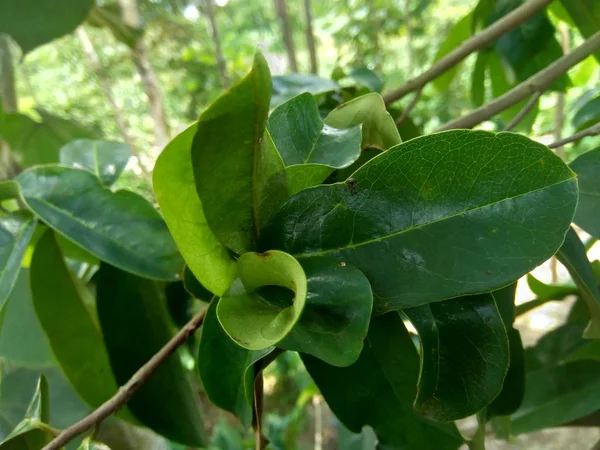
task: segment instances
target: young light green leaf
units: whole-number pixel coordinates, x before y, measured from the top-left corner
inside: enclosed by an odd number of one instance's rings
[[[307,289],[307,280],[301,265],[293,256],[280,251],[275,250],[262,253],[245,253],[238,260],[238,278],[217,305],[217,316],[224,330],[239,345],[250,350],[261,350],[275,345],[287,336],[298,321],[306,303]],[[275,286],[294,293],[291,303],[278,296],[273,301],[269,301],[261,294],[260,289]]]
[[[87,169],[97,176],[104,186],[109,186],[115,182],[122,172],[127,164],[131,156],[131,152],[128,145],[120,142],[85,139],[79,139],[70,142],[60,149],[60,163],[77,168]]]
[[[563,244],[560,248],[556,255],[558,260],[565,266],[579,289],[581,297],[587,304],[590,315],[590,322],[584,333],[584,337],[592,339],[600,339],[600,289],[595,279],[594,274],[583,244],[576,233],[573,228],[569,228]]]
[[[509,364],[509,342],[503,322],[492,295],[488,293],[474,296],[461,297],[403,310],[419,334],[421,345],[421,367],[415,407],[416,412],[432,420],[449,421],[461,419],[477,413],[492,401],[500,393]]]
[[[348,367],[340,368],[332,366],[314,357],[306,355],[301,356],[305,365],[329,406],[340,421],[351,431],[359,433],[365,425],[370,425],[374,429],[382,448],[393,448],[454,450],[460,446],[462,441],[455,425],[432,422],[414,413],[412,404],[416,394],[419,361],[417,351],[398,314],[393,312],[373,319],[371,323],[364,347],[357,362]]]
[[[267,62],[261,54],[257,52],[251,72],[219,98],[200,115],[191,150],[194,176],[197,190],[208,224],[222,244],[239,254],[256,249],[256,241],[261,229],[274,211],[287,197],[284,165],[265,130],[271,94],[271,78]]]
[[[222,295],[230,286],[236,275],[236,264],[226,248],[218,240],[208,225],[196,190],[191,162],[191,148],[197,125],[193,124],[174,138],[167,145],[158,158],[153,173],[153,185],[157,201],[169,229],[187,265],[194,275],[204,286],[216,295]]]
[[[324,121],[328,125],[337,128],[345,129],[362,124],[362,136],[361,147],[363,150],[367,148],[374,148],[383,151],[402,142],[401,138],[393,118],[387,110],[382,97],[377,93],[370,93],[351,100],[339,106],[328,114]]]
[[[579,189],[579,200],[575,215],[574,222],[585,231],[595,237],[600,239],[600,176],[600,147],[578,156],[570,165],[571,169],[578,175]]]
[[[246,350],[233,342],[223,329],[217,318],[217,309],[218,299],[214,299],[211,303],[204,319],[198,355],[198,368],[206,394],[211,401],[217,406],[236,415],[246,427],[251,426],[253,407],[254,364],[273,351],[275,347],[270,347],[257,351]]]
[[[0,311],[8,298],[18,277],[22,261],[36,226],[36,222],[30,214],[26,213],[18,213],[16,214],[4,217],[0,216]]]
[[[360,154],[361,130],[360,124],[346,129],[335,128],[324,123],[320,116],[317,104],[313,96],[307,92],[293,98],[275,109],[269,118],[267,127],[275,145],[286,166],[288,188],[291,195],[307,187],[320,184],[335,169],[347,167],[357,160]]]
[[[94,4],[94,0],[58,0],[48,3],[35,0],[21,0],[17,3],[6,1],[0,2],[0,33],[5,33],[11,36],[20,46],[24,54],[43,44],[70,33],[80,24],[84,21]]]
[[[93,441],[90,437],[86,438],[85,438],[77,450],[110,450],[110,448],[106,445],[100,442]]]
[[[542,428],[558,426],[596,411],[600,402],[600,362],[596,361],[584,360],[559,365],[545,367],[527,374],[524,400],[519,410],[511,416],[512,422],[511,431],[515,434],[528,433]]]
[[[0,202],[6,200],[15,199],[19,197],[20,191],[18,183],[13,180],[0,181]]]
[[[66,377],[83,400],[92,407],[98,407],[117,392],[118,386],[113,375],[101,332],[96,318],[92,316],[83,299],[83,292],[86,288],[69,271],[53,233],[47,230],[36,245],[31,264],[30,273],[31,289],[34,307],[38,318],[56,358]],[[126,408],[121,417],[133,419]],[[60,311],[61,321],[56,320],[56,311]]]
[[[516,308],[515,314],[518,316],[524,314],[529,311],[545,304],[550,301],[557,301],[562,300],[571,295],[575,295],[579,293],[579,289],[573,285],[548,285],[535,278],[532,274],[527,274],[527,280],[528,286],[536,297],[535,299],[519,304]]]
[[[103,264],[97,275],[97,308],[101,327],[113,372],[118,383],[123,384],[158,351],[166,344],[173,334],[165,302],[155,282],[137,277],[108,265]],[[193,447],[203,446],[204,442],[202,419],[200,412],[198,395],[190,382],[188,374],[182,365],[179,353],[175,352],[156,371],[144,386],[140,388],[128,403],[130,411],[146,426],[171,440]]]
[[[550,257],[562,243],[574,212],[577,200],[577,186],[575,176],[564,163],[546,147],[517,134],[456,130],[417,138],[394,147],[368,162],[343,183],[320,186],[302,191],[291,198],[282,206],[265,234],[263,248],[280,248],[299,259],[325,257],[340,263],[352,263],[370,279],[375,299],[374,308],[377,313],[420,305],[435,301],[492,290],[512,282]]]
[[[312,355],[334,366],[348,366],[357,360],[363,347],[363,342],[367,334],[371,313],[373,299],[370,285],[366,277],[356,268],[348,264],[341,265],[322,259],[304,260],[302,264],[307,280],[307,298],[305,307],[300,319],[287,338],[277,345],[282,348]]]
[[[24,171],[16,178],[21,187],[23,198],[31,210],[52,228],[102,260],[141,276],[163,280],[174,280],[178,278],[183,266],[183,262],[160,214],[142,197],[130,191],[119,191],[115,193],[102,187],[98,179],[88,171],[58,166],[41,166]]]

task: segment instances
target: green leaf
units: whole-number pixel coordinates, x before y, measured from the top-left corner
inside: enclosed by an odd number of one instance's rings
[[[36,221],[27,213],[19,213],[4,217],[0,217],[0,311],[8,298],[17,279],[23,258],[34,232],[36,225]]]
[[[504,325],[492,295],[488,293],[475,296],[461,297],[403,310],[418,332],[421,343],[421,367],[415,407],[416,412],[432,420],[447,421],[457,420],[475,414],[491,402],[501,390],[509,364],[509,344]]]
[[[110,448],[106,445],[100,442],[93,441],[89,436],[88,438],[84,439],[84,440],[78,448],[77,450],[110,450]]]
[[[515,306],[514,302],[516,287],[516,282],[504,288],[490,293],[493,298],[500,313],[505,327],[508,339],[510,352],[509,359],[510,363],[503,383],[501,392],[496,397],[487,407],[487,413],[488,417],[500,415],[509,415],[515,412],[520,406],[524,398],[525,382],[525,362],[523,345],[519,331],[513,327],[515,316]]]
[[[163,280],[174,280],[179,277],[183,264],[180,256],[161,216],[144,198],[130,191],[119,191],[114,193],[102,187],[98,179],[88,171],[58,166],[43,166],[29,169],[20,174],[17,179],[21,187],[23,199],[31,210],[52,228],[102,260],[141,276]]]
[[[58,362],[65,375],[82,399],[92,407],[98,407],[117,392],[118,386],[112,373],[109,360],[97,319],[91,315],[84,300],[84,286],[71,274],[65,263],[60,249],[53,233],[47,230],[37,243],[32,259],[30,271],[30,279],[33,302],[37,316]],[[132,418],[126,408],[122,417]],[[57,320],[56,314],[60,310],[61,320]]]
[[[167,225],[189,268],[197,279],[208,289],[217,295],[222,295],[229,287],[236,276],[236,264],[226,248],[222,246],[207,224],[202,205],[196,191],[191,160],[191,148],[197,125],[193,124],[174,138],[165,148],[158,158],[153,173],[153,185],[156,197]]]
[[[94,138],[93,133],[72,121],[61,118],[42,111],[37,111],[43,119],[40,123],[23,114],[6,114],[0,132],[1,137],[8,143],[17,156],[21,165],[27,167],[39,164],[55,163],[59,161],[60,148],[74,139],[87,138]]]
[[[99,179],[104,186],[109,186],[115,182],[122,172],[130,159],[131,153],[128,145],[120,142],[85,139],[78,139],[70,142],[60,149],[60,163],[65,165],[89,170]]]
[[[165,301],[155,282],[137,277],[108,265],[103,264],[97,275],[97,308],[101,326],[112,369],[118,384],[123,384],[173,337],[173,333]],[[179,352],[174,352],[156,371],[128,403],[130,411],[146,426],[171,440],[194,447],[202,446],[204,442],[202,419],[199,408],[199,401],[197,393],[190,382],[189,375],[182,365]]]
[[[438,61],[457,48],[465,41],[471,37],[473,14],[469,13],[458,21],[450,31],[444,40],[433,61]],[[439,90],[444,91],[448,90],[459,69],[460,65],[456,65],[438,77],[433,81],[433,85]]]
[[[253,407],[254,365],[259,360],[273,351],[275,347],[270,347],[257,351],[248,350],[241,347],[230,339],[221,326],[217,318],[217,309],[218,299],[214,299],[211,303],[204,319],[198,355],[198,368],[206,394],[213,404],[234,414],[241,420],[245,427],[249,427],[251,423]]]
[[[76,27],[84,21],[94,4],[94,0],[55,0],[51,2],[41,2],[37,0],[24,0],[17,2],[10,0],[0,0],[0,33],[5,33],[11,36],[20,46],[24,54],[28,53],[35,48],[74,31]]]
[[[48,367],[54,365],[54,359],[51,350],[37,318],[33,307],[30,289],[29,270],[21,269],[14,287],[4,307],[0,312],[0,362],[8,363],[14,366],[35,367]]]
[[[578,109],[573,117],[572,121],[573,125],[577,130],[581,130],[600,122],[600,97],[596,97],[585,104],[579,109]]]
[[[192,146],[192,162],[197,190],[208,224],[222,244],[239,254],[256,249],[256,240],[268,218],[287,197],[284,165],[265,129],[271,93],[271,79],[267,62],[261,54],[257,53],[250,73],[219,98],[205,111],[200,115],[197,130]]]
[[[307,92],[315,96],[326,93],[339,90],[339,85],[333,80],[310,74],[286,74],[288,75],[274,76],[272,80],[273,96],[271,100],[271,107],[275,107],[288,100],[302,93]]]
[[[562,243],[576,206],[577,188],[574,175],[560,159],[544,146],[517,134],[456,130],[417,138],[392,148],[365,164],[345,182],[305,189],[283,204],[266,233],[262,248],[279,248],[300,259],[322,257],[356,266],[370,280],[375,298],[374,309],[378,313],[495,289],[512,282],[550,257]]]
[[[0,181],[0,202],[6,200],[15,199],[19,197],[20,193],[19,185],[13,180]]]
[[[597,410],[600,403],[600,362],[594,361],[575,361],[562,365],[545,367],[527,374],[526,382],[525,397],[521,408],[512,415],[512,433],[517,434],[525,433],[544,428],[557,426],[592,413]]]
[[[280,251],[275,250],[262,253],[245,253],[238,260],[238,278],[220,301],[217,307],[218,318],[223,328],[231,338],[241,346],[250,350],[261,350],[276,344],[287,336],[298,321],[305,305],[307,292],[307,280],[301,265],[292,256]],[[262,296],[259,290],[268,286],[275,286],[286,289],[294,293],[294,297],[291,302],[281,301],[269,301]]]
[[[381,75],[366,67],[357,67],[351,69],[348,74],[348,78],[374,92],[375,93],[381,93],[383,87],[384,81]]]
[[[389,313],[372,320],[363,350],[357,362],[348,367],[340,368],[334,367],[308,355],[302,356],[306,367],[331,409],[340,421],[351,431],[359,433],[365,425],[370,425],[374,429],[382,448],[431,449],[456,449],[463,443],[454,424],[442,424],[430,421],[414,413],[412,404],[415,397],[418,372],[418,354],[411,338],[397,313]]]
[[[133,50],[138,42],[142,37],[144,32],[143,28],[136,28],[129,26],[123,21],[120,9],[117,4],[110,4],[103,6],[95,5],[92,9],[87,19],[88,23],[93,26],[100,28],[107,28],[117,40]]]
[[[560,0],[561,4],[568,13],[584,38],[588,38],[597,32],[600,28],[600,4],[595,0]],[[596,51],[594,54],[599,63],[600,61],[600,51]]]
[[[562,300],[571,295],[576,295],[579,293],[579,289],[573,285],[548,285],[536,279],[532,274],[527,274],[527,282],[530,289],[536,296],[536,298],[521,304],[516,307],[515,315],[519,316],[550,301],[557,301]]]
[[[480,107],[485,102],[485,77],[489,52],[479,52],[473,69],[471,87],[471,101],[475,107]]]
[[[527,368],[529,372],[545,367],[553,366],[557,366],[567,361],[588,343],[593,342],[600,342],[595,340],[591,341],[587,340],[582,337],[586,323],[574,322],[568,322],[559,327],[550,331],[544,335],[537,341],[536,345],[527,349],[525,353]]]
[[[36,390],[27,410],[24,418],[16,427],[0,444],[0,449],[5,450],[21,450],[37,449],[41,448],[52,440],[55,435],[54,431],[47,423],[49,419],[48,383],[43,375],[39,378]]]
[[[600,206],[600,180],[598,174],[600,174],[600,147],[578,156],[570,165],[571,169],[578,175],[579,189],[579,201],[575,215],[574,222],[585,231],[595,237],[600,238]]]
[[[307,280],[307,298],[305,307],[300,319],[286,339],[278,344],[279,347],[312,355],[334,366],[348,366],[357,360],[363,347],[363,342],[367,334],[371,312],[373,299],[370,285],[366,277],[356,268],[347,264],[341,265],[325,260],[304,260],[302,264]]]
[[[514,83],[508,81],[505,64],[503,62],[497,52],[490,52],[488,58],[488,71],[490,78],[493,98],[498,98],[514,87]],[[539,100],[537,103],[515,128],[515,130],[527,133],[531,130],[539,111]],[[527,104],[528,100],[523,101],[505,110],[498,115],[507,124],[511,122]]]
[[[290,194],[296,193],[304,188],[320,184],[333,170],[348,167],[360,157],[361,128],[359,124],[350,128],[345,127],[335,128],[325,124],[320,117],[317,104],[313,96],[307,92],[292,99],[276,108],[269,118],[267,126],[276,148],[281,156],[286,167],[287,181]]]
[[[346,129],[357,125],[362,124],[362,138],[361,147],[363,150],[367,148],[375,148],[383,151],[402,142],[401,138],[393,118],[387,110],[382,97],[376,93],[370,93],[351,100],[339,106],[329,113],[325,119],[325,123],[330,126],[337,128]]]
[[[188,267],[186,266],[183,273],[183,279],[184,289],[194,298],[204,302],[209,303],[213,297],[213,293],[204,287],[197,279]]]
[[[592,267],[586,255],[585,247],[574,230],[570,227],[564,242],[556,255],[558,260],[566,267],[579,290],[581,298],[586,302],[590,313],[590,322],[584,333],[584,337],[592,339],[600,339],[600,289],[595,279]]]

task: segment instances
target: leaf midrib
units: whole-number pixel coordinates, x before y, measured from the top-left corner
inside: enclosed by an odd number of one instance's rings
[[[494,206],[503,202],[516,199],[566,183],[576,180],[575,176],[564,179],[556,183],[510,197],[509,197],[483,205],[478,206],[473,208],[416,226],[412,226],[402,230],[385,235],[366,240],[358,243],[348,244],[342,247],[330,249],[323,249],[316,251],[301,253],[296,253],[291,256],[298,258],[303,258],[317,256],[321,256],[345,250],[357,248],[374,243],[383,241],[413,231],[422,229],[428,226],[432,225],[483,209]]]

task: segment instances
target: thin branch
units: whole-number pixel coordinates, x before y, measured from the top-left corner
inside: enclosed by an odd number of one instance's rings
[[[462,117],[452,121],[440,127],[437,131],[461,128],[471,128],[518,103],[531,95],[544,90],[555,80],[560,76],[564,74],[571,68],[599,49],[600,49],[600,31],[593,35],[580,46],[568,54],[558,59],[548,67],[538,72],[503,95],[489,103],[477,109]]]
[[[559,140],[552,143],[547,146],[550,148],[557,148],[570,143],[575,142],[583,138],[592,136],[596,136],[600,134],[600,121],[594,125],[570,136]]]
[[[421,96],[422,92],[422,90],[421,89],[416,92],[412,101],[397,119],[395,122],[398,127],[408,116],[412,110],[413,110]]]
[[[255,450],[262,450],[267,446],[268,442],[262,433],[262,422],[264,394],[264,379],[262,371],[260,371],[255,379],[254,388],[254,415],[253,426],[255,433]]]
[[[518,26],[529,19],[536,13],[548,5],[553,0],[531,0],[526,2],[508,14],[485,29],[473,36],[453,51],[432,65],[432,67],[422,74],[406,83],[406,84],[384,96],[384,102],[388,105],[400,99],[410,92],[422,89],[425,85],[433,80],[459,63],[472,53],[485,47],[500,37]]]
[[[304,6],[305,18],[306,26],[305,31],[307,47],[309,52],[310,59],[311,73],[316,74],[318,73],[318,66],[316,48],[312,23],[312,17],[310,0],[304,0]]]
[[[203,322],[206,312],[206,308],[197,314],[162,348],[143,366],[132,376],[126,384],[119,389],[117,393],[86,417],[64,430],[41,450],[56,450],[61,448],[76,437],[81,434],[93,428],[103,420],[116,412],[128,402],[133,396],[150,378],[159,367],[200,327]]]
[[[531,97],[529,101],[519,112],[511,121],[505,128],[504,131],[510,131],[515,128],[534,107],[543,93],[542,91],[538,91]]]
[[[213,0],[205,0],[205,10],[210,26],[215,47],[215,56],[220,76],[222,87],[226,88],[230,85],[230,81],[228,75],[226,63],[221,44],[221,40],[219,31],[214,14],[212,6]]]

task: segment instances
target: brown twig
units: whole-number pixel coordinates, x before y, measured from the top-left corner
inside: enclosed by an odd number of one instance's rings
[[[529,101],[519,112],[511,121],[505,128],[504,131],[510,131],[515,128],[534,107],[543,93],[542,91],[538,91],[531,97]]]
[[[585,137],[596,136],[600,134],[600,121],[594,125],[570,136],[556,141],[548,145],[549,148],[557,148],[570,143],[575,142]]]
[[[535,74],[498,98],[464,116],[445,124],[436,131],[441,131],[462,128],[471,128],[518,103],[534,93],[542,91],[560,76],[566,73],[569,69],[577,64],[599,49],[600,49],[600,31],[598,31],[577,48],[568,54],[554,61],[551,65]]]
[[[125,385],[120,388],[116,394],[87,416],[64,430],[41,450],[56,450],[61,448],[77,436],[95,427],[103,420],[117,411],[127,403],[133,396],[150,378],[166,359],[174,353],[202,324],[206,313],[206,308],[197,314],[160,350],[143,366],[133,375]]]
[[[269,441],[263,436],[262,431],[263,401],[264,387],[264,382],[263,371],[276,359],[285,351],[279,348],[275,348],[272,352],[256,363],[255,368],[256,376],[254,386],[254,405],[252,426],[253,426],[255,433],[255,446],[256,450],[263,450],[267,445]]]
[[[395,122],[398,127],[408,116],[412,110],[413,110],[421,96],[422,90],[423,89],[419,89],[415,94],[414,98],[412,100],[405,110],[402,113],[396,120]]]
[[[425,85],[456,65],[472,53],[485,47],[506,33],[515,28],[530,18],[536,13],[548,5],[553,0],[529,0],[479,33],[476,34],[466,41],[453,51],[435,63],[426,72],[411,80],[399,88],[383,96],[386,106],[400,99],[409,93],[423,88]]]

